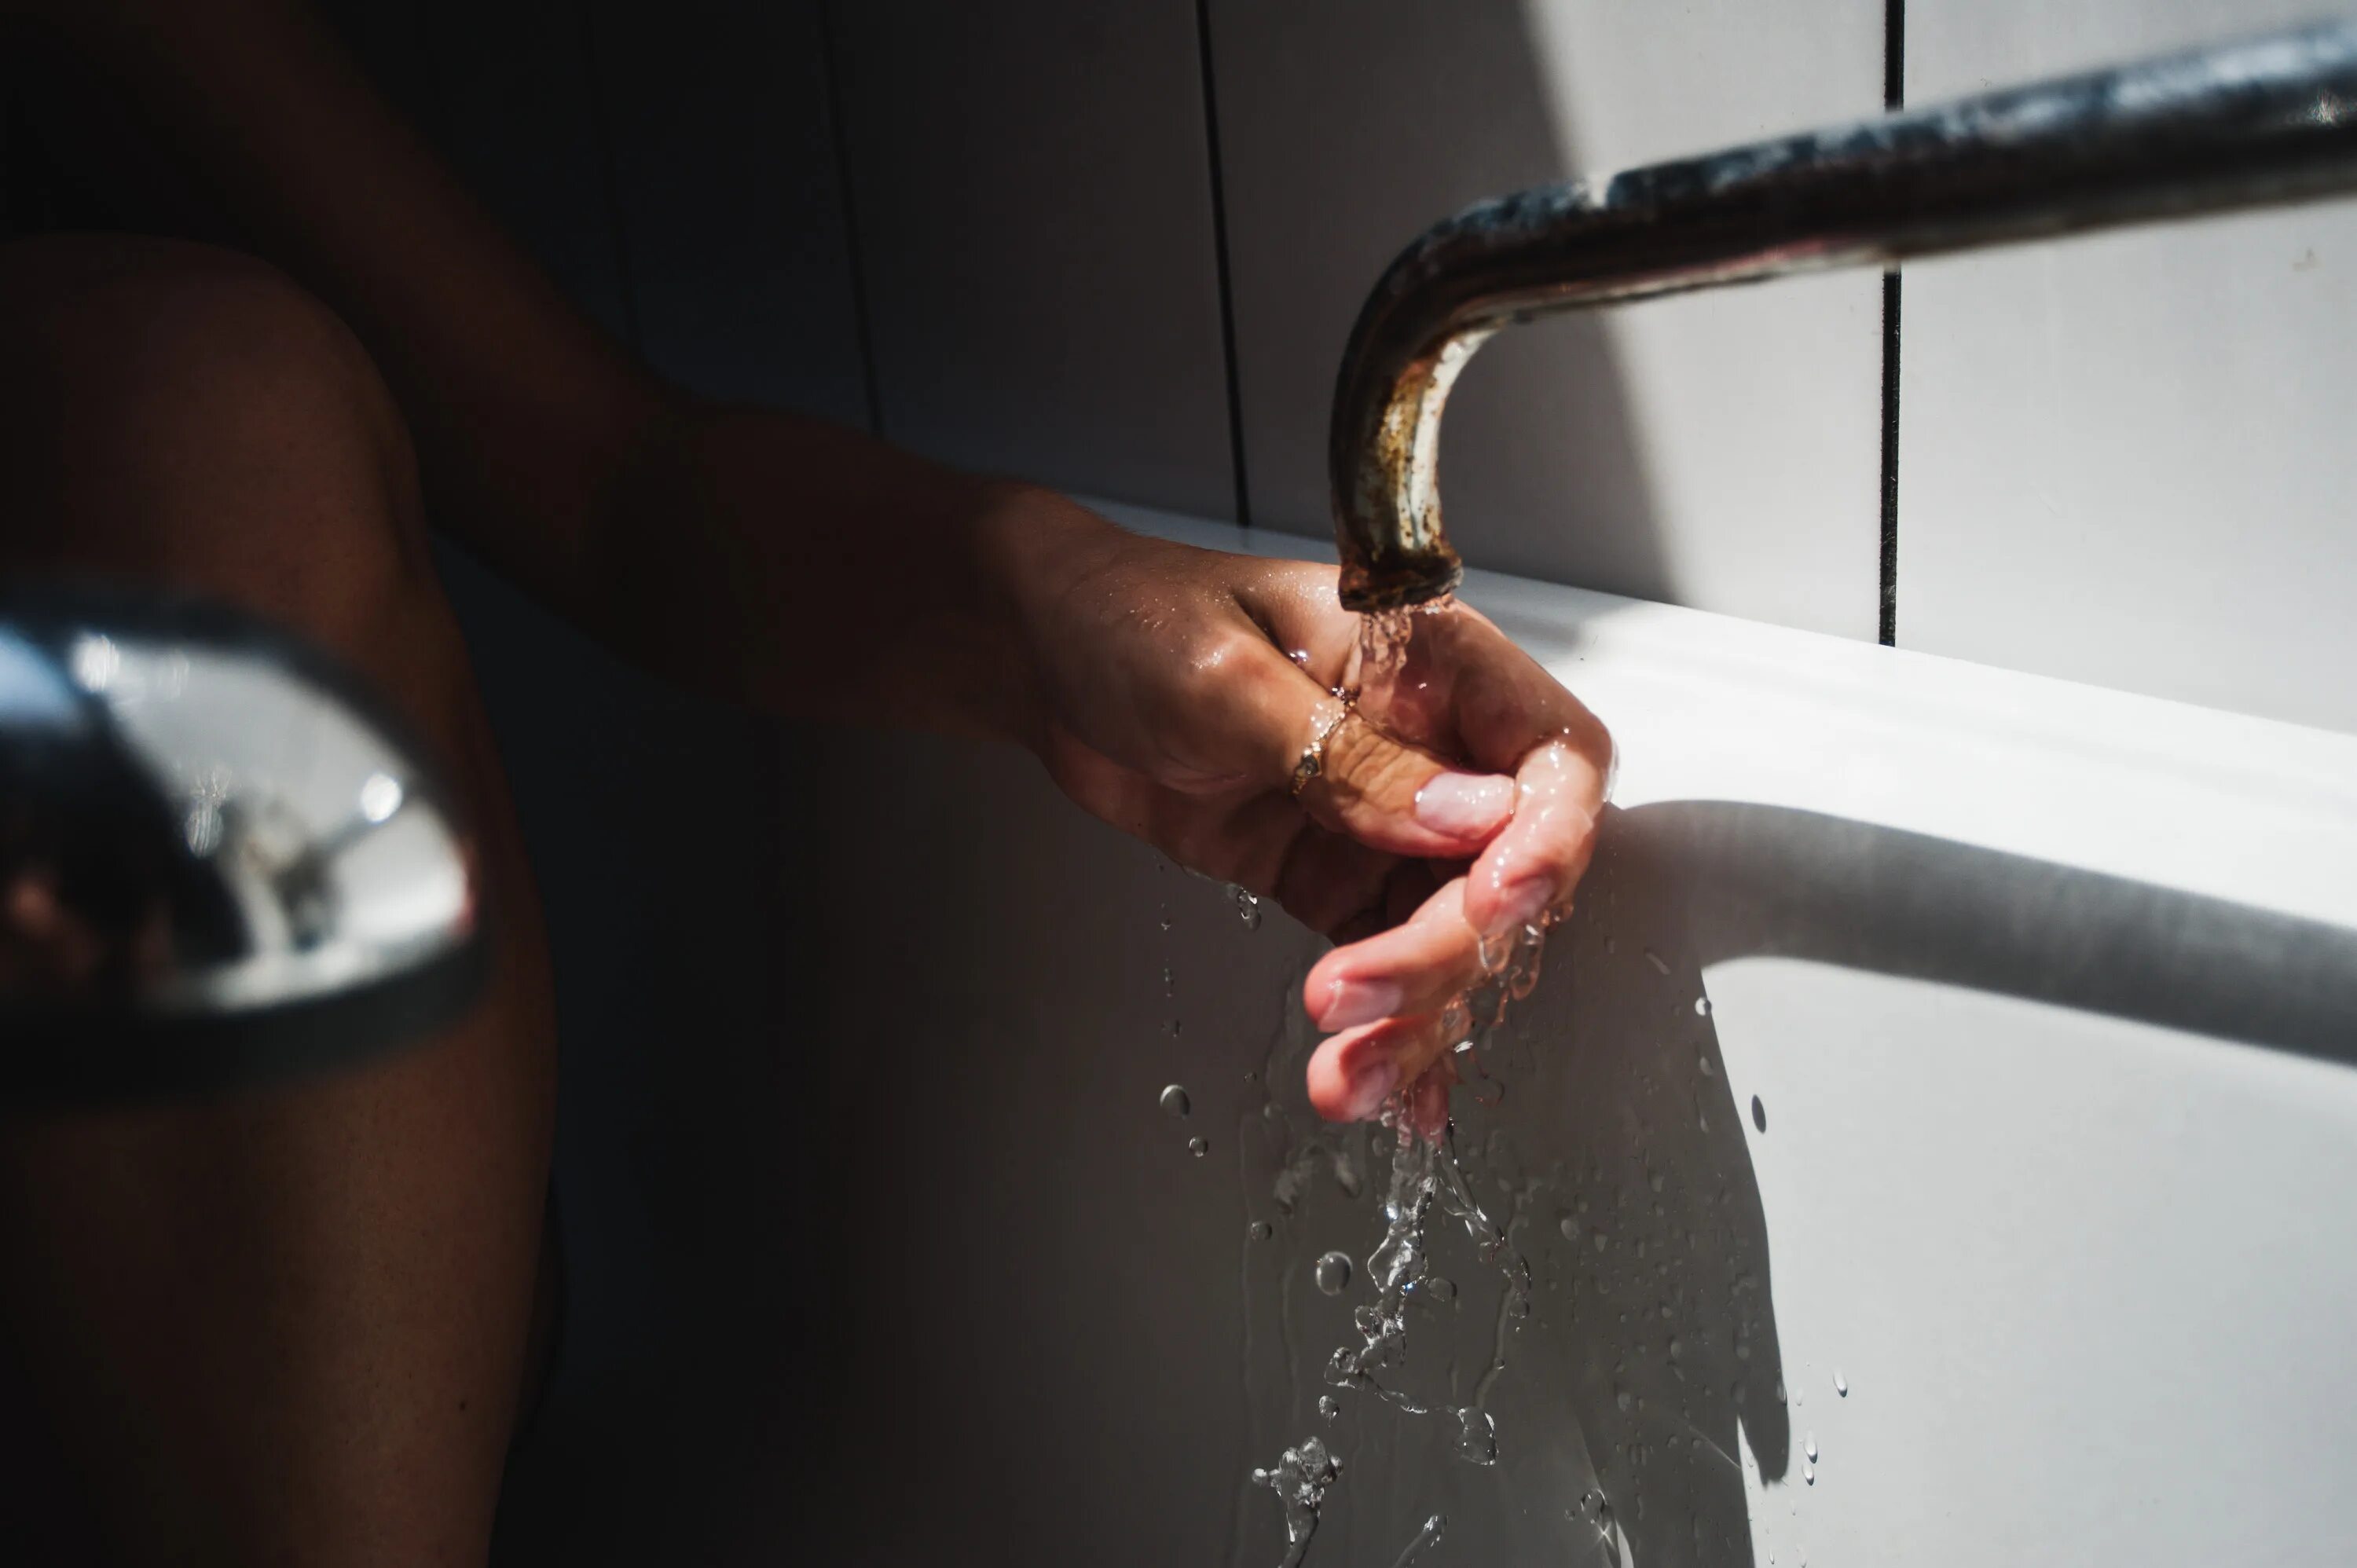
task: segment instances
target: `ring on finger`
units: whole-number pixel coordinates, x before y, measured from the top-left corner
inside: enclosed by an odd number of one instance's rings
[[[1323,773],[1327,746],[1335,733],[1352,714],[1353,709],[1346,701],[1324,717],[1294,766],[1289,784],[1289,794],[1297,800],[1308,784]]]

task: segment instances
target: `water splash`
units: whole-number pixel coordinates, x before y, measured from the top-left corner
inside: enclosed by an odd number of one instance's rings
[[[1428,1552],[1439,1542],[1446,1531],[1448,1522],[1445,1515],[1435,1513],[1427,1519],[1421,1530],[1395,1562],[1394,1568],[1407,1568],[1426,1556]]]
[[[1330,1455],[1322,1439],[1311,1435],[1296,1447],[1285,1450],[1275,1468],[1254,1470],[1253,1482],[1276,1490],[1284,1513],[1288,1547],[1279,1568],[1299,1568],[1318,1525],[1325,1492],[1340,1476],[1340,1463]]]
[[[1486,1467],[1498,1464],[1496,1428],[1485,1403],[1505,1369],[1512,1331],[1533,1315],[1532,1271],[1472,1192],[1455,1150],[1453,1124],[1418,1128],[1413,1108],[1415,1086],[1407,1086],[1385,1106],[1379,1124],[1393,1146],[1383,1237],[1367,1258],[1366,1272],[1376,1295],[1352,1313],[1358,1340],[1336,1348],[1326,1367],[1325,1380],[1336,1390],[1365,1391],[1407,1416],[1445,1418],[1454,1426],[1454,1449],[1460,1460]],[[1430,1269],[1426,1248],[1427,1225],[1435,1209],[1463,1225],[1480,1261],[1497,1267],[1503,1282],[1493,1350],[1465,1403],[1423,1402],[1391,1378],[1408,1359],[1410,1305],[1446,1307],[1457,1295],[1453,1283]],[[1542,920],[1481,943],[1482,982],[1447,1007],[1448,1036],[1457,1045],[1448,1060],[1478,1102],[1495,1106],[1504,1091],[1473,1047],[1476,1029],[1501,1027],[1511,1005],[1528,997],[1538,983],[1548,921]],[[1334,694],[1352,703],[1373,702],[1378,713],[1393,713],[1419,618],[1453,610],[1452,599],[1362,618],[1356,657]],[[1254,1470],[1253,1479],[1277,1490],[1286,1509],[1287,1551],[1281,1568],[1299,1564],[1339,1466],[1313,1436],[1285,1452],[1275,1470]],[[1277,1174],[1275,1196],[1280,1208],[1290,1214],[1324,1150],[1314,1144],[1297,1152]],[[1313,1277],[1329,1295],[1348,1287],[1348,1256],[1331,1252],[1319,1260]],[[1398,1561],[1402,1568],[1419,1560],[1439,1541],[1446,1519],[1436,1513]],[[1357,1173],[1338,1152],[1333,1171],[1348,1196],[1358,1195]],[[1321,1419],[1334,1421],[1340,1404],[1330,1393],[1317,1402]],[[1566,1218],[1566,1235],[1577,1235],[1577,1227]]]

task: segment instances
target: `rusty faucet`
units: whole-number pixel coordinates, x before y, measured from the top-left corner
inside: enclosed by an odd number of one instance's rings
[[[1803,272],[1867,264],[2164,219],[2308,199],[2357,190],[2357,20],[2276,34],[2111,70],[2065,78],[1589,180],[1572,180],[1479,203],[1427,231],[1391,264],[1361,310],[1344,354],[1330,424],[1329,459],[1344,606],[1368,612],[1430,600],[1456,586],[1462,566],[1444,534],[1437,479],[1440,424],[1450,386],[1480,344],[1507,326],[1549,314]]]

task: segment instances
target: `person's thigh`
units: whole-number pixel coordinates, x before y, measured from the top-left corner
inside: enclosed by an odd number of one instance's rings
[[[141,1109],[0,1113],[0,1343],[24,1399],[0,1398],[1,1526],[95,1534],[59,1544],[71,1561],[443,1564],[482,1561],[527,1365],[552,1131],[555,1061],[549,988],[535,904],[457,628],[436,582],[422,526],[415,467],[399,413],[360,345],[332,315],[273,271],[227,252],[142,239],[59,237],[0,246],[0,575],[104,577],[191,589],[256,611],[340,653],[402,709],[468,796],[480,831],[500,954],[490,994],[467,1020],[433,1041],[336,1077]]]

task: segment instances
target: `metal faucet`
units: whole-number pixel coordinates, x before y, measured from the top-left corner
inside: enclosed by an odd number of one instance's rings
[[[1329,457],[1344,607],[1364,613],[1430,600],[1455,588],[1463,568],[1444,534],[1437,479],[1440,424],[1450,386],[1480,344],[1506,326],[1562,311],[1851,265],[1887,265],[1903,259],[2188,215],[2284,203],[2357,190],[2357,20],[2276,34],[2111,70],[2069,77],[1593,179],[1542,187],[1478,204],[1428,230],[1392,263],[1361,310],[1344,354],[1330,424]]]

